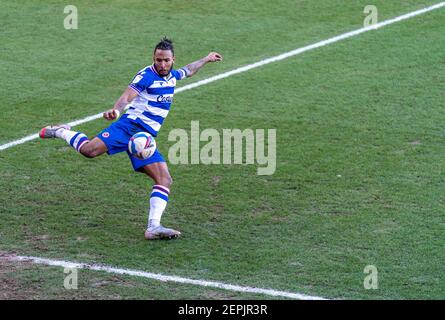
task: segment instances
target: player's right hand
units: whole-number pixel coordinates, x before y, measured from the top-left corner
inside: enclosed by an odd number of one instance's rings
[[[119,114],[118,115],[118,111],[114,109],[111,109],[103,113],[103,117],[107,120],[109,120],[109,121],[117,119]]]

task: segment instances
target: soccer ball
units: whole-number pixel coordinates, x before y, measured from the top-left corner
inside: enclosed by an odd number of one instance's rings
[[[147,159],[153,155],[156,149],[156,142],[153,136],[146,132],[138,132],[131,137],[128,144],[128,149],[131,155],[137,158],[142,160]]]

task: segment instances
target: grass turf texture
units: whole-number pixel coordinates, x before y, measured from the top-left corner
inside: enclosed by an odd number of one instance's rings
[[[168,132],[175,128],[190,129],[190,120],[200,120],[200,128],[277,128],[277,172],[271,176],[256,176],[256,166],[199,165],[169,166],[175,181],[163,224],[180,229],[185,236],[179,241],[147,242],[142,238],[151,183],[145,176],[133,174],[125,154],[86,161],[61,141],[35,141],[0,152],[0,227],[1,251],[85,262],[94,262],[159,273],[338,298],[376,299],[441,298],[445,295],[443,268],[444,199],[443,148],[445,61],[442,53],[445,10],[440,10],[379,30],[177,95],[172,110],[157,140],[161,153],[168,154]],[[177,40],[178,67],[216,49],[226,57],[224,63],[210,65],[185,84],[363,26],[365,1],[280,2],[271,6],[266,1],[214,3],[172,1],[160,8],[149,2],[127,1],[99,2],[93,6],[83,1],[72,3],[79,8],[79,30],[63,30],[63,2],[36,4],[28,1],[5,4],[1,14],[8,46],[0,48],[2,73],[1,144],[34,132],[46,124],[72,120],[105,110],[113,103],[136,71],[147,64],[153,43],[165,33]],[[181,294],[166,295],[179,286],[175,284],[155,285],[149,290],[129,290],[110,285],[103,297],[152,298],[216,298],[192,286],[181,286]],[[58,283],[52,268],[31,268],[21,276],[43,278],[35,296],[40,297],[50,289],[50,297],[69,297],[63,290],[62,271]],[[377,0],[380,21],[430,5],[435,1],[405,1],[401,4]],[[364,266],[375,265],[379,271],[379,290],[363,289]],[[99,120],[75,128],[92,136],[109,123]],[[218,298],[246,296],[229,293]],[[131,279],[136,284],[150,281]]]

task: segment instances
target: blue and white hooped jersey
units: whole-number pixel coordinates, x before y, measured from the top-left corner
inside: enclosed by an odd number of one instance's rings
[[[172,69],[168,76],[162,77],[156,71],[152,64],[139,71],[130,84],[129,87],[138,92],[138,96],[128,105],[126,113],[122,116],[135,121],[144,127],[151,135],[156,136],[169,112],[172,101],[177,80],[181,80],[187,77],[187,71],[183,68],[176,70]]]

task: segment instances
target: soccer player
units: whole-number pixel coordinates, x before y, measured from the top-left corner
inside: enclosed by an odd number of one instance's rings
[[[162,226],[160,221],[168,202],[172,180],[164,157],[156,150],[152,156],[144,160],[133,157],[128,151],[128,141],[136,132],[145,131],[156,137],[163,123],[169,112],[173,98],[174,90],[177,81],[192,76],[207,63],[221,61],[222,57],[219,53],[213,52],[204,57],[177,70],[173,69],[175,59],[173,42],[165,37],[155,46],[153,54],[153,64],[140,70],[115,104],[113,108],[103,113],[103,117],[108,120],[115,120],[118,114],[122,114],[119,120],[103,130],[91,140],[83,133],[74,131],[67,125],[48,126],[42,129],[39,134],[41,138],[59,138],[64,140],[79,153],[91,159],[107,152],[109,156],[126,150],[135,171],[144,173],[155,181],[151,194],[147,228],[144,234],[145,239],[149,240],[156,239],[169,239],[179,237],[181,233],[176,230]],[[124,109],[128,110],[123,114]]]

